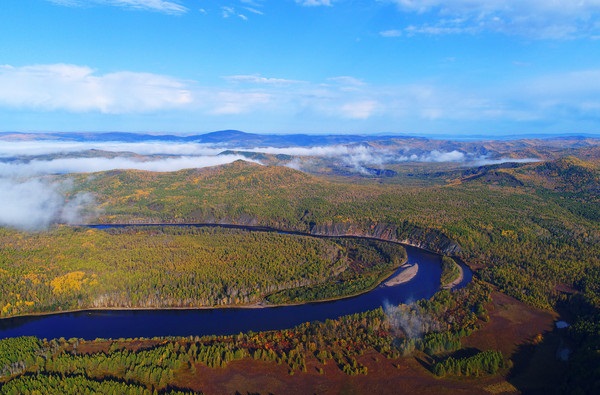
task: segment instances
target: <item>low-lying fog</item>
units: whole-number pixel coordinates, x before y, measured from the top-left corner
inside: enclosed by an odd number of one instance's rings
[[[474,166],[508,161],[504,159],[493,159],[456,150],[451,151],[414,149],[407,147],[380,148],[368,145],[329,145],[310,147],[235,147],[224,145],[157,141],[153,142],[77,142],[54,140],[4,141],[0,144],[0,225],[25,230],[46,229],[51,223],[84,223],[83,212],[90,213],[93,202],[93,194],[81,194],[67,200],[65,196],[72,188],[71,183],[52,181],[42,176],[54,174],[87,173],[123,169],[134,169],[161,172],[220,165],[242,160],[261,163],[235,151],[281,155],[287,155],[292,158],[278,163],[302,171],[311,158],[326,159],[345,166],[347,170],[367,174],[366,168],[382,168],[386,165],[407,162],[450,162]],[[226,150],[235,152],[228,154],[221,154]]]

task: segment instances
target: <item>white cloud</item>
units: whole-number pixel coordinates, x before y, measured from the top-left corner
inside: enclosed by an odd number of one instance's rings
[[[589,70],[582,70],[545,76],[532,81],[528,86],[530,92],[540,95],[557,97],[569,97],[587,95],[600,97],[600,69],[593,69]]]
[[[378,103],[373,100],[363,100],[365,101],[360,101],[343,104],[341,107],[341,113],[347,118],[364,120],[370,118],[376,111],[378,107]]]
[[[99,150],[111,152],[129,152],[144,155],[163,155],[206,156],[217,155],[223,150],[222,147],[216,147],[210,144],[201,144],[190,142],[179,143],[173,142],[138,142],[134,143],[120,142],[75,142],[56,140],[33,140],[31,141],[3,141],[0,145],[0,158],[7,158],[21,156],[35,156],[57,154],[66,154],[80,152],[90,150]]]
[[[19,67],[0,66],[0,105],[21,108],[33,108],[46,111],[65,110],[73,112],[97,111],[103,113],[115,114],[152,111],[185,106],[192,101],[191,93],[182,82],[167,76],[148,73],[138,73],[126,71],[98,75],[89,67],[65,64],[50,64]]]
[[[520,159],[510,158],[490,159],[486,159],[484,156],[473,161],[472,164],[474,166],[481,166],[494,165],[506,163],[531,163],[540,162],[540,159],[532,158],[526,158]]]
[[[143,160],[128,156],[119,156],[112,158],[97,157],[65,158],[41,160],[0,162],[0,226],[7,226],[28,231],[42,230],[54,223],[83,223],[88,219],[88,215],[94,216],[94,201],[91,195],[85,193],[67,197],[72,187],[70,182],[52,182],[40,177],[56,174],[86,173],[122,169],[134,169],[161,172],[175,171],[188,168],[199,168],[225,164],[240,160],[250,161],[241,155],[216,155],[223,150],[191,143],[187,149],[184,144],[166,144],[161,149],[157,143],[124,144],[120,148],[118,143],[101,143],[104,149],[112,144],[115,151],[134,149],[139,152],[202,152],[202,155],[170,157],[151,160]],[[0,151],[2,156],[19,155],[25,152],[30,155],[61,152],[74,152],[83,148],[88,148],[95,145],[84,143],[52,142],[47,141],[33,142],[24,142],[1,144]]]
[[[246,151],[290,155],[296,157],[286,164],[287,167],[302,171],[312,167],[313,163],[309,160],[300,160],[299,158],[313,157],[318,158],[327,158],[350,168],[355,172],[365,174],[370,174],[368,168],[381,168],[388,164],[411,162],[459,163],[472,164],[484,163],[485,157],[478,157],[468,156],[458,150],[448,151],[435,150],[411,153],[412,149],[408,147],[403,150],[393,150],[361,145],[330,145],[328,146],[300,147],[260,147],[244,150]],[[496,162],[501,163],[508,160]]]
[[[245,15],[237,12],[235,8],[230,6],[222,6],[221,9],[221,14],[223,18],[227,19],[231,17],[232,16],[236,16],[243,20],[247,21],[248,17]],[[247,10],[254,13],[258,14],[261,12],[260,11],[252,9],[248,9],[247,7],[243,7]]]
[[[177,15],[186,13],[188,9],[176,1],[154,0],[47,0],[55,4],[65,6],[79,6],[100,5],[104,5],[135,9],[160,12],[168,14]]]
[[[600,70],[582,70],[497,85],[492,81],[485,86],[454,85],[440,81],[399,85],[374,85],[352,76],[335,76],[320,82],[313,82],[249,74],[225,76],[222,86],[204,87],[195,81],[182,81],[171,76],[127,71],[102,74],[88,67],[64,64],[20,66],[0,66],[0,106],[7,114],[13,111],[34,111],[40,113],[65,113],[112,117],[147,117],[156,115],[182,118],[190,115],[200,122],[211,120],[221,128],[223,119],[245,122],[248,117],[266,116],[282,125],[291,122],[321,124],[336,127],[335,121],[348,127],[352,121],[371,122],[399,122],[406,123],[459,121],[482,122],[490,120],[512,122],[553,121],[576,122],[583,117],[590,122],[600,119]],[[235,127],[246,128],[245,123]]]
[[[54,223],[83,223],[94,214],[94,200],[88,193],[71,196],[72,185],[68,182],[50,182],[46,177],[52,174],[86,173],[122,169],[133,169],[162,172],[227,164],[237,160],[249,160],[241,155],[218,155],[224,148],[204,144],[190,143],[151,142],[133,143],[108,142],[21,141],[0,143],[0,157],[78,152],[94,148],[117,152],[132,152],[136,154],[170,154],[174,157],[140,158],[129,154],[112,158],[98,157],[78,157],[0,162],[0,226],[8,226],[30,231],[44,229]],[[241,149],[247,151],[296,156],[286,166],[299,170],[309,167],[318,162],[316,158],[326,158],[351,171],[368,174],[371,167],[381,168],[387,164],[407,162],[450,162],[470,164],[499,163],[507,160],[491,161],[484,157],[476,157],[457,151],[422,151],[409,148],[392,150],[363,145],[330,145],[309,147],[259,147]]]
[[[55,220],[56,212],[56,208],[63,204],[63,198],[54,188],[39,180],[31,180],[26,182],[18,183],[5,179],[0,179],[0,188],[2,192],[0,195],[0,225],[14,227],[25,230],[35,230],[46,227]]]
[[[574,117],[592,119],[600,122],[600,70],[582,70],[565,73],[548,75],[531,80],[510,88],[510,94],[514,104],[529,114],[531,118],[543,120],[556,118],[558,116],[563,119]],[[521,91],[521,95],[517,96],[516,91]]]
[[[333,0],[296,0],[296,4],[297,3],[303,6],[332,6],[332,4]]]
[[[399,10],[425,15],[433,14],[437,19],[421,25],[413,25],[401,31],[416,34],[444,34],[475,33],[483,31],[491,31],[507,34],[515,34],[544,39],[561,39],[581,37],[591,37],[598,34],[598,14],[600,10],[600,0],[594,0],[431,0],[378,0],[382,2],[396,4]]]
[[[245,7],[243,8],[250,12],[259,15],[264,15],[264,12],[261,11],[255,8],[251,7]]]
[[[247,113],[252,111],[255,109],[270,103],[272,99],[272,95],[268,93],[254,92],[221,91],[215,94],[214,101],[210,113],[214,115],[230,115]]]
[[[341,145],[330,145],[328,146],[298,147],[285,147],[281,148],[277,147],[260,147],[245,149],[245,151],[266,153],[271,154],[279,154],[295,156],[305,156],[328,157],[332,157],[352,154],[359,150],[365,149],[364,147],[358,148]]]
[[[461,162],[465,161],[465,156],[462,152],[454,150],[450,152],[446,152],[434,150],[429,153],[421,156],[418,159],[418,161],[427,162]]]
[[[385,1],[395,3],[402,9],[420,12],[425,12],[435,9],[439,9],[445,13],[450,13],[459,12],[464,13],[468,12],[489,13],[497,11],[513,11],[522,10],[535,11],[543,13],[551,12],[569,15],[593,12],[600,8],[600,1],[596,0],[486,0],[383,0]]]
[[[381,31],[379,34],[383,37],[399,37],[403,35],[403,32],[400,30],[395,29],[391,29],[389,30]]]
[[[274,78],[263,77],[257,74],[253,75],[235,75],[223,77],[226,81],[234,83],[249,83],[256,84],[279,85],[286,85],[293,84],[302,83],[302,81],[294,80],[290,79]]]
[[[431,162],[463,162],[469,160],[464,153],[455,150],[449,152],[445,151],[433,150],[428,152],[416,154],[408,154],[392,151],[388,149],[381,149],[360,145],[356,146],[340,145],[330,145],[326,146],[300,147],[259,147],[248,149],[244,149],[245,151],[287,155],[303,157],[311,156],[313,157],[336,158],[336,157],[343,158],[349,163],[374,164],[396,163],[412,161]]]
[[[229,18],[230,16],[235,14],[235,9],[232,7],[227,6],[223,6],[222,8],[221,6],[222,14],[223,18]]]
[[[367,84],[365,82],[357,78],[350,76],[336,76],[338,77],[334,77],[328,78],[328,81],[331,81],[345,86],[360,87],[364,86]]]
[[[6,177],[19,178],[42,175],[55,174],[88,173],[122,169],[131,169],[158,172],[168,172],[191,168],[200,168],[231,163],[237,160],[247,160],[241,155],[213,155],[211,156],[186,156],[171,158],[164,158],[153,160],[141,160],[127,157],[105,158],[100,157],[86,158],[63,158],[48,160],[35,160],[24,163],[0,163],[0,175]]]
[[[245,90],[227,90],[194,86],[193,82],[185,82],[169,76],[155,74],[126,71],[104,74],[99,74],[89,67],[65,64],[52,64],[17,67],[8,65],[0,66],[0,106],[16,109],[31,109],[41,111],[64,111],[77,113],[96,112],[104,114],[130,114],[156,112],[166,110],[192,110],[211,115],[241,114],[253,111],[272,102],[272,92]],[[291,80],[262,78],[257,76],[234,76],[230,81],[250,82],[266,85],[283,85],[295,82]]]

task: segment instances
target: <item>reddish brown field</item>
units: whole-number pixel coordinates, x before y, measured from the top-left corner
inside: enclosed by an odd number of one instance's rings
[[[492,292],[492,300],[487,307],[491,319],[482,328],[463,340],[464,347],[482,350],[501,350],[505,356],[518,359],[518,372],[506,370],[494,376],[479,378],[436,378],[418,358],[406,357],[390,360],[373,350],[356,359],[368,368],[368,375],[350,376],[343,373],[332,360],[324,366],[312,357],[307,359],[307,371],[289,374],[287,365],[278,365],[273,362],[256,361],[248,358],[243,360],[230,362],[225,368],[209,368],[200,364],[195,365],[195,373],[187,368],[177,374],[173,383],[176,387],[190,389],[209,395],[242,394],[290,394],[371,394],[513,394],[522,392],[512,384],[528,391],[535,390],[546,384],[548,369],[555,369],[554,358],[554,351],[551,332],[557,314],[551,312],[535,309],[499,292]],[[112,341],[99,342],[85,342],[78,348],[80,353],[107,351]],[[161,342],[149,340],[137,340],[133,342],[125,342],[118,345],[134,350],[153,346]],[[531,346],[544,340],[541,348]],[[322,375],[318,368],[324,369]]]
[[[512,355],[520,345],[539,341],[538,335],[552,330],[557,314],[547,311],[533,308],[507,295],[497,292],[492,292],[492,301],[487,307],[490,317],[490,321],[484,325],[482,329],[463,340],[463,346],[472,347],[482,350],[492,349],[501,351],[506,356]]]
[[[197,365],[195,375],[182,376],[177,384],[208,394],[291,394],[383,394],[408,393],[431,394],[466,394],[481,393],[482,386],[488,385],[496,381],[488,379],[483,382],[438,379],[433,376],[418,362],[412,358],[389,360],[372,350],[357,360],[369,368],[368,376],[347,376],[332,362],[327,364],[322,375],[318,372],[319,365],[314,359],[307,361],[307,372],[296,372],[291,377],[286,367],[271,363],[249,360],[233,361],[224,369],[212,369]]]
[[[368,375],[350,376],[344,374],[331,360],[324,368],[323,374],[318,373],[318,368],[323,366],[314,359],[307,360],[307,372],[297,372],[289,376],[287,366],[247,359],[230,363],[226,368],[211,369],[201,365],[196,365],[196,373],[187,372],[180,374],[175,385],[203,392],[208,395],[225,394],[366,394],[485,394],[520,393],[507,379],[509,372],[505,371],[495,376],[475,379],[441,379],[434,376],[415,358],[401,358],[391,361],[374,351],[370,351],[357,360],[368,367]],[[494,292],[488,308],[490,315],[490,321],[484,324],[483,328],[464,340],[464,346],[483,350],[494,349],[502,351],[507,356],[513,355],[521,345],[526,345],[539,340],[539,335],[552,329],[555,315],[550,312],[534,309],[508,296]]]

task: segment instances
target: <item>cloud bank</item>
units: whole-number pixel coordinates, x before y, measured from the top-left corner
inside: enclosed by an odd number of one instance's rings
[[[65,64],[52,64],[17,67],[5,65],[0,67],[0,106],[21,107],[47,111],[65,110],[71,112],[82,112],[95,111],[107,114],[135,113],[177,108],[187,105],[192,101],[191,93],[183,83],[171,77],[148,73],[138,73],[125,71],[100,75],[89,67]]]
[[[99,150],[111,152],[126,152],[135,153],[141,155],[166,155],[211,156],[216,155],[223,151],[223,148],[210,144],[186,143],[144,142],[137,142],[133,143],[123,142],[75,142],[55,140],[34,140],[32,141],[3,141],[0,145],[0,159],[10,157],[27,155],[32,156],[55,154],[64,154],[80,152],[90,150]]]
[[[344,171],[370,175],[373,168],[382,169],[387,165],[408,162],[452,163],[477,166],[508,161],[478,156],[457,150],[431,150],[397,146],[393,148],[362,144],[344,145],[329,145],[306,147],[271,147],[237,148],[231,145],[220,145],[158,141],[133,143],[115,142],[75,142],[55,140],[29,141],[3,141],[0,145],[0,226],[8,226],[28,231],[44,229],[54,223],[83,223],[93,217],[95,204],[91,194],[71,195],[72,185],[67,182],[55,182],[48,176],[59,174],[86,173],[125,169],[132,169],[159,172],[169,172],[183,169],[222,165],[240,160],[257,162],[238,154],[221,154],[225,149],[279,155],[289,155],[293,159],[279,164],[303,171],[310,171],[312,165],[323,166],[319,159],[327,159],[327,166],[342,167]],[[91,149],[101,150],[95,153]]]
[[[72,153],[87,149],[86,143],[47,142],[36,142],[10,143],[0,145],[0,158],[4,157],[5,161],[0,163],[0,226],[6,226],[25,231],[37,231],[46,229],[51,225],[57,223],[77,224],[86,223],[97,215],[95,202],[92,193],[83,193],[71,196],[72,185],[69,181],[56,182],[44,177],[53,174],[87,173],[123,169],[134,169],[161,172],[175,171],[188,168],[198,168],[225,164],[240,160],[249,160],[239,155],[216,155],[223,150],[191,144],[187,148],[182,144],[165,144],[161,147],[157,144],[122,144],[127,147],[150,154],[161,153],[175,154],[185,152],[199,154],[192,156],[183,156],[163,157],[153,160],[144,160],[129,156],[119,156],[112,158],[90,157],[59,158],[44,160],[36,159],[30,160],[9,158],[14,155]],[[124,149],[117,143],[99,145],[106,149]]]
[[[241,155],[220,155],[218,156],[187,156],[171,158],[165,158],[154,160],[141,160],[127,157],[105,158],[63,158],[48,160],[33,160],[28,162],[6,163],[0,163],[0,175],[15,178],[55,174],[88,173],[123,169],[151,171],[156,172],[168,172],[191,168],[200,168],[231,163],[237,160],[249,160]]]
[[[350,76],[331,77],[320,83],[257,75],[233,75],[223,77],[224,85],[220,87],[202,87],[198,82],[181,80],[167,75],[126,71],[103,74],[86,66],[63,64],[49,64],[17,67],[8,65],[0,66],[0,107],[14,111],[31,111],[41,114],[79,114],[83,117],[94,114],[115,120],[160,115],[161,122],[168,118],[188,123],[192,120],[210,121],[250,123],[262,117],[266,123],[290,125],[290,118],[298,124],[345,125],[355,128],[367,125],[409,125],[440,124],[447,128],[451,122],[490,123],[541,123],[559,125],[599,121],[600,95],[600,69],[583,70],[541,76],[500,86],[452,86],[450,82],[429,82],[400,85],[374,85]]]

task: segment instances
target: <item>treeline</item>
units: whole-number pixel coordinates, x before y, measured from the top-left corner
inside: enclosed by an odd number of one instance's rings
[[[412,306],[399,306],[396,311],[403,314],[411,307],[419,319],[432,321],[419,340],[401,335],[404,328],[394,318],[394,310],[380,309],[346,316],[333,320],[305,323],[291,329],[255,333],[251,332],[228,336],[140,339],[99,339],[92,341],[69,339],[40,340],[33,337],[25,337],[0,340],[0,393],[50,393],[54,392],[71,393],[79,386],[81,393],[142,393],[176,394],[203,390],[197,386],[189,387],[188,379],[201,366],[217,369],[227,366],[230,362],[248,358],[285,365],[290,375],[307,371],[309,365],[315,366],[319,373],[324,374],[324,365],[333,364],[341,371],[349,375],[368,375],[369,371],[359,358],[366,352],[375,351],[388,358],[399,358],[409,344],[434,356],[440,365],[431,366],[435,373],[454,374],[458,365],[462,375],[492,373],[486,352],[478,359],[440,359],[449,352],[461,348],[460,339],[476,327],[480,318],[473,311],[489,300],[489,287],[476,281],[466,288],[452,292],[445,290],[438,293],[432,299],[420,301]]]
[[[454,259],[448,256],[442,256],[442,269],[440,281],[440,286],[445,287],[451,284],[458,279],[461,273],[461,269],[460,268]]]
[[[480,376],[488,374],[495,374],[500,369],[506,366],[502,353],[498,351],[489,350],[481,352],[469,357],[459,358],[450,357],[433,365],[433,371],[435,375],[440,376],[452,375],[455,376]]]
[[[482,180],[462,183],[456,182],[446,186],[414,187],[368,183],[336,182],[300,173],[288,168],[255,166],[247,163],[235,163],[224,167],[161,174],[142,172],[116,172],[94,177],[79,176],[78,189],[95,191],[105,213],[101,220],[109,222],[149,221],[166,222],[223,222],[250,223],[308,232],[315,227],[336,229],[338,225],[351,233],[370,234],[383,224],[392,224],[399,232],[393,235],[382,233],[382,237],[406,238],[413,242],[426,243],[436,234],[417,230],[433,230],[454,240],[462,247],[461,258],[485,267],[484,278],[498,286],[503,291],[534,306],[550,308],[558,297],[557,286],[564,285],[580,290],[579,281],[590,268],[600,266],[600,229],[593,213],[598,214],[598,199],[590,194],[572,200],[572,192],[548,189],[535,164],[501,170],[523,181],[523,186],[488,185]],[[593,172],[598,175],[598,169],[589,164]],[[568,177],[568,171],[555,177]],[[145,194],[132,193],[137,190]]]
[[[431,356],[446,354],[463,348],[460,340],[479,328],[481,324],[489,319],[487,312],[484,305],[490,301],[490,286],[475,279],[466,288],[455,291],[443,290],[437,293],[430,300],[421,300],[411,305],[388,306],[385,311],[393,334],[396,336],[395,345],[402,355],[410,355],[417,351],[423,352]]]
[[[216,336],[176,338],[102,340],[88,341],[77,339],[38,340],[32,337],[0,340],[0,351],[9,350],[2,358],[0,368],[0,393],[47,393],[58,392],[71,393],[76,386],[81,386],[81,393],[112,393],[159,393],[178,394],[183,392],[169,390],[175,388],[198,391],[198,388],[184,388],[184,377],[194,374],[199,365],[215,368],[223,367],[232,361],[248,358],[287,365],[289,374],[307,371],[307,359],[322,365],[332,363],[338,366],[340,370],[349,375],[368,374],[368,369],[356,359],[367,350],[375,350],[389,357],[398,357],[398,351],[394,348],[383,311],[379,309],[323,322],[305,323],[292,329],[257,333],[252,332],[229,336]],[[10,370],[16,364],[20,366],[18,370]]]
[[[133,307],[181,307],[252,303],[261,300],[265,295],[280,290],[329,282],[346,272],[372,274],[367,270],[356,270],[357,263],[371,262],[380,271],[387,270],[403,258],[401,247],[387,247],[382,244],[353,248],[350,240],[336,241],[295,235],[214,228],[174,228],[170,227],[128,228],[101,230],[61,227],[48,232],[27,234],[0,228],[0,244],[2,248],[0,256],[0,318],[29,313],[88,308]],[[390,257],[385,248],[393,248],[399,255]],[[361,253],[351,252],[356,258],[348,259],[348,250],[357,250]]]
[[[27,367],[32,366],[36,360],[36,353],[41,349],[41,342],[39,339],[32,337],[22,337],[18,338],[11,338],[0,340],[0,377],[20,374],[26,371]]]
[[[402,185],[387,185],[364,181],[359,183],[313,177],[287,168],[264,167],[243,163],[236,163],[218,168],[161,174],[142,172],[114,172],[90,177],[86,175],[75,176],[77,188],[83,191],[95,191],[104,213],[100,220],[108,222],[146,221],[167,222],[215,222],[252,223],[286,229],[308,231],[319,226],[331,229],[339,228],[362,234],[371,232],[383,224],[391,224],[400,230],[392,237],[405,238],[415,243],[426,242],[431,233],[413,231],[417,229],[433,230],[461,245],[460,258],[480,269],[476,276],[497,286],[499,290],[533,306],[550,309],[558,303],[569,304],[570,295],[583,295],[586,303],[595,309],[599,308],[598,269],[600,265],[600,203],[597,192],[598,160],[585,162],[562,160],[552,164],[537,163],[497,170],[515,183],[493,183],[484,177],[470,180],[458,178],[443,186],[409,187]],[[585,316],[571,310],[575,321],[588,322],[581,327],[595,328],[600,320],[599,316]],[[580,351],[592,362],[584,346],[574,351],[574,359]],[[584,332],[591,336],[596,334],[591,330]]]
[[[395,271],[407,259],[406,250],[398,244],[374,240],[356,239],[334,239],[336,243],[344,247],[349,261],[349,268],[324,283],[283,290],[267,296],[267,301],[277,304],[321,300],[348,296],[357,294],[374,288]]]
[[[1,386],[0,389],[1,393],[7,395],[31,395],[46,394],[79,395],[114,394],[125,395],[185,395],[200,394],[197,392],[193,392],[167,389],[162,391],[153,391],[142,385],[128,383],[110,380],[95,381],[80,375],[71,376],[53,375],[26,375],[15,379]]]
[[[474,279],[465,289],[452,292],[447,290],[442,290],[428,300],[423,300],[411,305],[403,305],[387,308],[386,313],[391,326],[397,337],[394,343],[402,355],[406,356],[421,352],[427,354],[433,361],[429,367],[436,376],[478,376],[496,374],[500,369],[509,367],[510,363],[505,360],[501,352],[493,350],[482,351],[467,357],[453,357],[451,353],[464,352],[461,340],[478,329],[482,323],[489,319],[484,305],[490,301],[491,286]]]

